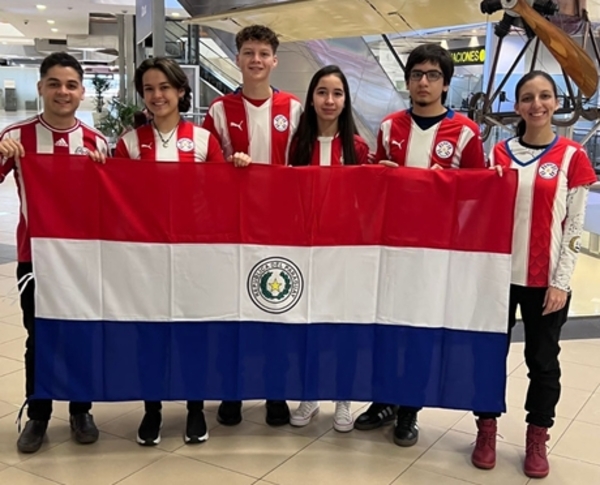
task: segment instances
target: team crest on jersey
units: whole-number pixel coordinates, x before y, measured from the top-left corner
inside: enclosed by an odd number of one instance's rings
[[[446,159],[450,158],[453,154],[454,152],[454,148],[452,144],[450,142],[446,141],[442,141],[437,144],[435,151],[438,157],[442,159]]]
[[[287,130],[289,125],[289,122],[286,116],[280,114],[275,117],[273,121],[273,124],[276,130],[280,132],[283,132]]]
[[[75,149],[75,154],[78,155],[88,155],[90,152],[90,150],[83,146],[80,146]]]
[[[249,273],[247,286],[250,298],[256,306],[267,313],[278,314],[287,312],[297,304],[303,294],[304,284],[303,276],[297,265],[288,259],[280,257],[271,257],[258,262]]]
[[[176,145],[178,149],[184,152],[190,152],[194,150],[194,143],[191,139],[187,138],[182,138],[178,140]]]
[[[541,165],[538,172],[540,176],[544,179],[552,179],[556,177],[559,171],[558,166],[554,163],[551,162]]]

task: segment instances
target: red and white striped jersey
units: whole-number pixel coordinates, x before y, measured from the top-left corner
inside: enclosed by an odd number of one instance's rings
[[[87,156],[90,151],[98,151],[108,156],[108,144],[106,138],[98,131],[84,124],[78,120],[72,128],[65,130],[56,129],[46,123],[41,115],[37,115],[29,119],[10,125],[0,133],[0,141],[10,138],[20,142],[23,146],[26,155],[25,160],[28,154],[59,154],[82,155],[82,163],[93,163]],[[18,262],[31,262],[31,245],[27,221],[27,200],[21,174],[21,160],[17,160],[12,159],[2,159],[2,165],[0,169],[0,183],[13,169],[21,205],[20,217],[17,229]]]
[[[247,153],[255,163],[263,163],[277,165],[287,165],[287,157],[291,140],[298,126],[302,110],[302,106],[299,100],[292,94],[274,90],[272,97],[264,101],[255,101],[244,97],[240,89],[235,92],[216,99],[211,105],[202,126],[216,136],[221,145],[226,158],[237,152]]]
[[[500,165],[506,169],[512,168],[519,170],[519,179],[516,203],[512,258],[512,284],[534,287],[546,287],[550,285],[557,271],[564,231],[569,229],[563,227],[568,214],[568,194],[572,189],[592,184],[598,180],[585,151],[579,144],[566,138],[557,136],[550,146],[543,149],[536,149],[523,145],[517,137],[497,144],[491,153],[490,160],[491,166]]]
[[[337,134],[335,137],[318,137],[313,148],[312,157],[309,165],[332,166],[339,166],[344,164],[342,143],[340,138]],[[368,160],[369,148],[366,142],[358,135],[354,135],[354,146],[356,154],[356,160],[357,164],[369,164]],[[290,155],[295,149],[294,142],[290,150]]]
[[[181,121],[170,139],[164,137],[165,144],[152,124],[142,126],[123,135],[116,145],[115,157],[120,158],[183,162],[225,161],[220,145],[214,136],[206,130],[188,121]]]
[[[485,156],[478,126],[468,118],[449,109],[445,118],[426,130],[421,129],[412,118],[410,109],[388,115],[382,123],[378,135],[376,161],[390,160],[402,166],[424,168],[429,168],[436,164],[446,168],[485,168]]]

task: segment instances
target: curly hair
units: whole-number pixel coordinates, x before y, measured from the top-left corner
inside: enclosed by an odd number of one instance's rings
[[[277,36],[273,30],[263,25],[253,25],[246,27],[239,31],[236,36],[236,46],[239,52],[245,42],[252,41],[257,41],[267,43],[271,46],[274,54],[275,54],[279,45],[279,41]]]

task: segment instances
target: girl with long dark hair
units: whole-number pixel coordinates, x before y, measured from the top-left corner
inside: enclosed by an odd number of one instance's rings
[[[309,85],[305,106],[305,110],[301,118],[298,129],[292,139],[289,158],[289,165],[295,166],[312,165],[355,165],[368,163],[369,148],[365,141],[359,136],[354,121],[348,83],[345,76],[338,66],[330,65],[324,67],[315,73]]]
[[[289,164],[293,166],[315,165],[326,166],[356,165],[368,163],[368,144],[358,135],[354,122],[347,80],[339,67],[330,64],[316,72],[309,85],[305,107],[298,129],[291,142]],[[303,401],[296,410],[291,413],[290,424],[298,427],[307,425],[319,411],[319,401]],[[337,401],[334,416],[334,429],[340,432],[350,432],[353,428],[353,420],[349,401]]]

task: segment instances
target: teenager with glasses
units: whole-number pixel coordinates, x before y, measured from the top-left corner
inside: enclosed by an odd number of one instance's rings
[[[448,51],[436,44],[424,44],[413,50],[408,58],[405,71],[405,78],[410,94],[412,105],[410,109],[390,114],[383,121],[379,131],[375,161],[390,167],[406,166],[426,169],[485,168],[485,158],[479,129],[472,121],[444,106],[454,69],[453,61]],[[387,403],[373,403],[355,422],[355,429],[370,430],[395,421],[394,442],[400,446],[413,446],[418,440],[417,414],[421,407],[398,406]],[[420,405],[424,403],[424,395],[407,396],[407,401]],[[409,373],[416,365],[407,354],[405,367]],[[428,374],[422,369],[417,370],[424,374]]]

